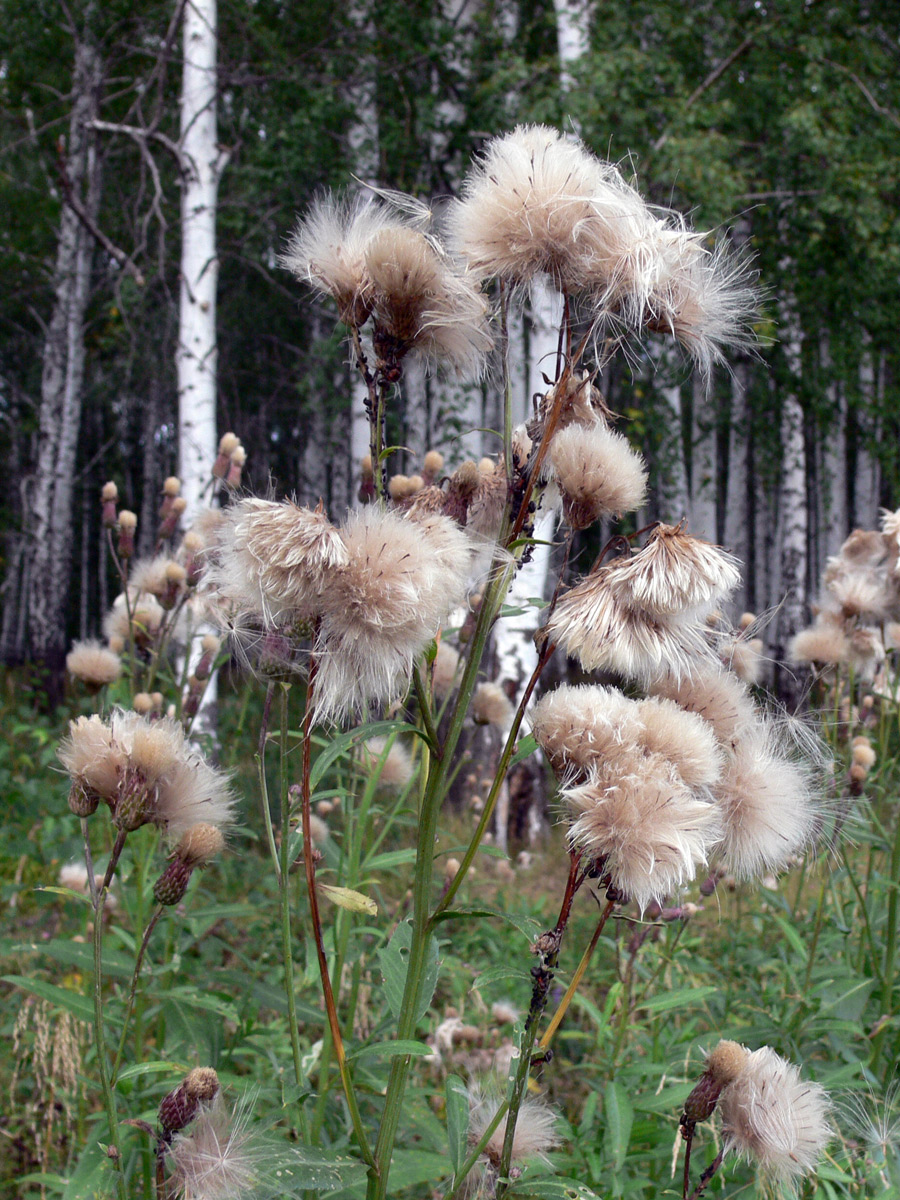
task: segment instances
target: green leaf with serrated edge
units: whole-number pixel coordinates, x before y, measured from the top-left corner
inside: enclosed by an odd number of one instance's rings
[[[435,917],[435,923],[456,919],[476,919],[488,916],[497,918],[512,926],[522,933],[531,941],[541,931],[541,924],[533,918],[524,914],[518,914],[505,912],[490,905],[478,905],[461,907],[444,910]]]
[[[420,1041],[409,1039],[398,1039],[398,1040],[375,1043],[366,1045],[347,1054],[347,1061],[359,1061],[371,1058],[386,1058],[404,1055],[421,1056],[429,1055],[434,1053],[433,1048]]]
[[[506,983],[511,983],[517,980],[532,983],[533,981],[529,973],[522,968],[510,966],[491,968],[479,974],[473,982],[473,987],[479,990],[495,982]]]
[[[15,975],[2,976],[2,981],[15,985],[70,1012],[79,1019],[85,1021],[92,1021],[94,1013],[92,1001],[79,993],[39,980],[31,979]]]
[[[399,1020],[407,973],[412,934],[411,924],[404,920],[397,927],[387,946],[378,951],[378,960],[384,977],[385,995],[394,1018]],[[419,1007],[415,1017],[415,1025],[419,1023],[429,1008],[438,979],[439,965],[435,940],[431,938],[428,946]]]
[[[680,989],[674,991],[661,993],[637,1004],[636,1008],[649,1012],[661,1012],[684,1007],[691,1008],[719,992],[719,988],[715,986],[702,986],[704,987]]]
[[[604,1095],[604,1147],[607,1163],[615,1171],[621,1170],[627,1153],[634,1116],[633,1110],[627,1091],[623,1085],[615,1080],[607,1084]]]
[[[272,1171],[272,1176],[283,1189],[285,1194],[298,1195],[302,1190],[333,1191],[365,1183],[367,1168],[365,1164],[347,1154],[295,1144]]]
[[[454,1173],[457,1174],[465,1159],[468,1142],[469,1110],[468,1090],[462,1079],[454,1075],[449,1075],[445,1083],[446,1113],[450,1158]]]
[[[451,1165],[446,1156],[427,1151],[411,1150],[398,1150],[393,1154],[389,1179],[391,1192],[417,1187],[447,1177],[451,1172]]]

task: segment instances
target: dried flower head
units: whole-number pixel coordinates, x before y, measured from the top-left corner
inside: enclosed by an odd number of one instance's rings
[[[459,653],[451,646],[443,640],[439,643],[433,666],[433,690],[436,699],[441,700],[445,699],[455,687],[460,661]]]
[[[812,1172],[833,1133],[829,1120],[832,1104],[823,1086],[802,1079],[798,1067],[784,1059],[769,1047],[762,1047],[747,1056],[743,1070],[723,1089],[719,1101],[725,1143],[728,1149],[758,1165],[777,1182],[790,1185]]]
[[[738,562],[720,548],[686,533],[682,526],[660,524],[650,534],[644,547],[635,554],[614,560],[609,566],[609,585],[619,599],[628,606],[644,609],[658,617],[705,613],[718,604],[741,583]]]
[[[555,478],[563,497],[563,509],[566,521],[573,529],[585,529],[601,516],[633,511],[643,505],[646,495],[647,471],[642,458],[630,447],[626,438],[598,422],[589,427],[572,423],[554,435],[549,448],[549,456]]]
[[[718,816],[714,805],[691,792],[660,754],[632,755],[627,762],[620,758],[613,770],[595,766],[589,770],[586,781],[561,788],[560,794],[570,815],[569,841],[602,869],[615,889],[637,903],[642,910],[653,901],[660,903],[695,875],[719,837]]]
[[[645,609],[624,603],[621,597],[624,589],[615,586],[615,564],[610,564],[589,575],[562,597],[546,626],[547,634],[590,671],[601,669],[614,672],[628,678],[646,682],[666,671],[676,679],[689,677],[712,660],[713,654],[705,635],[705,627],[695,620],[656,616]]]
[[[70,674],[95,690],[118,680],[121,673],[121,661],[118,655],[105,647],[98,640],[86,640],[75,643],[66,658],[66,667]]]
[[[397,739],[393,739],[386,753],[387,741],[383,738],[378,737],[368,739],[360,746],[362,763],[367,772],[378,771],[378,780],[380,785],[390,788],[401,789],[409,783],[413,775],[413,765],[409,753]]]
[[[122,639],[123,644],[129,644],[132,636],[139,647],[144,647],[152,643],[160,629],[165,613],[158,600],[151,594],[138,594],[133,588],[129,588],[131,608],[130,617],[124,595],[118,596],[103,621],[103,633],[109,643],[115,638]]]
[[[464,532],[449,518],[435,514],[417,520],[371,507],[351,513],[340,530],[349,560],[340,570],[329,573],[322,593],[321,620],[315,644],[318,672],[316,683],[316,706],[319,719],[336,718],[396,699],[408,684],[414,660],[431,641],[447,616],[463,600],[471,559],[471,546]]]
[[[713,668],[679,679],[666,675],[654,681],[652,688],[653,694],[673,700],[682,708],[697,714],[709,723],[719,743],[725,748],[733,746],[758,722],[758,711],[748,688],[733,674]]]
[[[370,308],[368,297],[369,281],[366,263],[366,252],[372,239],[384,229],[396,224],[386,208],[364,195],[342,199],[329,194],[317,198],[290,238],[280,262],[298,278],[336,300],[342,321],[351,325],[361,325],[368,319]]]
[[[70,723],[70,729],[59,750],[59,758],[77,788],[109,805],[118,828],[130,830],[151,822],[175,839],[200,822],[220,827],[230,823],[234,801],[225,775],[214,769],[186,743],[180,723],[166,718],[152,722],[135,712],[116,710],[105,723],[99,717],[81,718]]]
[[[199,1105],[198,1113],[188,1131],[176,1133],[167,1147],[165,1161],[170,1172],[169,1181],[175,1196],[182,1200],[242,1200],[256,1191],[269,1175],[272,1149],[264,1140],[257,1139],[251,1125],[251,1101],[245,1100],[230,1109],[224,1101],[220,1090],[212,1099]]]
[[[541,1100],[526,1096],[519,1110],[513,1141],[512,1162],[518,1166],[531,1159],[547,1160],[545,1155],[559,1145],[560,1139],[556,1132],[557,1114]],[[473,1147],[479,1142],[496,1115],[502,1099],[497,1093],[473,1083],[469,1088],[469,1142]],[[506,1121],[504,1117],[486,1144],[483,1155],[492,1168],[499,1167],[506,1130]]]
[[[514,711],[512,703],[500,684],[489,682],[480,682],[473,695],[471,712],[475,723],[481,725],[491,725],[503,728],[510,724]]]
[[[727,757],[721,780],[711,789],[721,812],[722,826],[721,859],[728,871],[741,879],[757,878],[769,872],[779,872],[791,865],[793,856],[809,846],[820,826],[822,806],[816,796],[810,767],[780,741],[775,725],[760,719],[757,725],[738,740]]]
[[[787,653],[789,661],[796,663],[839,664],[847,661],[850,651],[848,640],[842,626],[833,620],[817,620],[815,625],[799,632],[788,642]]]
[[[450,208],[449,225],[453,243],[475,277],[498,277],[515,286],[529,283],[537,274],[545,273],[561,291],[581,290],[598,278],[607,278],[626,249],[629,236],[629,219],[646,210],[642,199],[625,183],[615,166],[598,161],[579,142],[545,126],[521,126],[509,134],[493,139],[464,182],[462,199]]]
[[[321,507],[309,510],[288,501],[278,503],[251,497],[231,506],[219,533],[215,562],[208,574],[209,582],[231,607],[271,623],[309,619],[318,613],[320,595],[328,573],[346,565],[349,560],[348,550],[340,533],[330,522]]]

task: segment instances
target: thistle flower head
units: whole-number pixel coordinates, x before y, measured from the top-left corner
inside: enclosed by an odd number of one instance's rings
[[[370,311],[368,297],[369,281],[365,254],[374,236],[396,223],[386,208],[365,195],[342,199],[329,194],[318,198],[290,237],[287,249],[280,262],[298,278],[335,299],[342,320],[351,325],[362,325],[367,319]]]
[[[660,903],[695,876],[697,868],[705,862],[719,835],[716,806],[692,793],[661,755],[630,755],[630,762],[618,761],[615,770],[593,767],[588,773],[586,781],[560,789],[570,817],[569,840],[608,874],[611,884],[644,909],[653,901]]]
[[[623,253],[631,220],[645,209],[642,199],[624,181],[616,168],[595,158],[578,142],[547,126],[521,126],[509,134],[493,139],[464,182],[462,199],[449,210],[451,240],[475,277],[499,277],[514,286],[528,283],[541,273],[548,275],[556,287],[568,291],[584,289],[594,278],[607,276]]]
[[[249,1102],[240,1102],[233,1108],[228,1107],[218,1090],[212,1099],[201,1104],[193,1124],[185,1131],[176,1133],[166,1150],[166,1163],[170,1172],[170,1182],[179,1200],[242,1200],[257,1189],[267,1178],[271,1149],[264,1141],[257,1139],[251,1125],[251,1108]]]
[[[747,687],[736,676],[721,669],[710,668],[680,679],[666,674],[653,682],[652,690],[655,695],[673,700],[682,708],[699,715],[710,725],[719,743],[726,748],[734,746],[758,721],[757,708]]]
[[[818,620],[814,625],[795,634],[788,644],[787,653],[789,661],[796,663],[838,664],[847,661],[850,651],[848,640],[841,624],[834,620]]]
[[[555,434],[550,442],[549,455],[555,478],[563,497],[563,509],[566,521],[574,529],[586,528],[602,516],[632,511],[643,505],[646,495],[647,472],[642,457],[631,449],[626,438],[596,421],[592,426],[570,424]]]
[[[724,348],[749,349],[757,342],[752,327],[757,312],[758,298],[754,284],[756,272],[747,256],[734,253],[727,240],[720,240],[711,252],[699,245],[703,236],[683,228],[673,228],[662,225],[660,231],[659,275],[647,297],[644,319],[649,328],[670,334],[681,343],[698,367],[702,376],[708,378],[714,365],[725,361]]]
[[[433,690],[436,699],[443,700],[451,693],[457,681],[460,659],[459,653],[443,639],[438,646],[432,670]]]
[[[139,646],[146,646],[153,642],[161,626],[165,613],[158,600],[151,594],[138,592],[130,586],[129,591],[131,612],[130,616],[124,595],[118,596],[104,618],[102,627],[104,635],[111,644],[114,638],[120,638],[123,644],[129,644],[132,635]]]
[[[810,766],[779,739],[776,727],[771,722],[760,719],[757,725],[741,737],[727,756],[721,778],[712,789],[722,820],[721,859],[726,868],[738,878],[750,879],[787,869],[793,856],[811,845],[821,823],[821,803],[817,798]]]
[[[503,729],[511,722],[514,710],[511,701],[500,684],[489,682],[480,682],[476,688],[472,701],[472,717],[477,725],[492,725]]]
[[[718,547],[687,534],[682,527],[660,524],[652,532],[643,548],[635,554],[614,560],[609,566],[609,586],[621,600],[629,606],[644,609],[658,617],[704,613],[716,605],[740,584],[740,572],[736,560]]]
[[[597,760],[616,755],[622,747],[632,741],[635,729],[636,705],[617,689],[588,685],[567,685],[563,684],[545,695],[534,707],[530,715],[532,733],[558,776],[584,770]]]
[[[118,655],[105,647],[96,640],[86,640],[75,643],[66,658],[66,668],[71,675],[94,690],[116,681],[121,673],[121,661]]]
[[[562,597],[546,626],[548,635],[562,646],[569,655],[577,658],[586,670],[608,670],[628,678],[646,682],[666,671],[680,681],[714,660],[702,623],[692,619],[665,618],[623,601],[623,588],[617,585],[613,563],[589,575]]]
[[[361,747],[361,756],[363,765],[367,772],[378,770],[381,763],[378,778],[381,785],[388,788],[401,789],[409,783],[413,775],[413,765],[408,751],[395,739],[385,753],[387,743],[385,738],[375,737],[366,740]]]
[[[471,560],[471,546],[464,532],[449,518],[433,514],[418,520],[369,508],[350,514],[340,531],[349,557],[345,567],[328,575],[322,593],[322,613],[315,648],[319,669],[316,681],[317,710],[320,719],[340,717],[366,708],[370,703],[392,701],[407,685],[415,658],[424,650],[452,609],[462,601]]]
[[[512,1163],[518,1165],[531,1159],[546,1160],[546,1155],[561,1143],[556,1131],[557,1113],[541,1100],[526,1096],[520,1107],[513,1140]],[[469,1142],[473,1147],[479,1142],[494,1118],[501,1102],[500,1097],[492,1090],[474,1084],[469,1086]],[[483,1153],[489,1164],[495,1168],[499,1166],[506,1132],[506,1121],[504,1117],[486,1144]]]
[[[340,533],[330,522],[321,507],[310,509],[288,502],[278,503],[251,497],[231,506],[218,535],[218,545],[208,579],[225,601],[233,608],[261,619],[268,624],[277,623],[283,618],[302,620],[316,616],[326,573],[347,565],[349,554]]]
[[[769,1047],[762,1047],[747,1056],[743,1069],[722,1091],[719,1101],[725,1143],[728,1149],[758,1165],[777,1182],[790,1185],[812,1172],[833,1133],[829,1120],[832,1104],[823,1086],[802,1079],[798,1067],[784,1059]]]

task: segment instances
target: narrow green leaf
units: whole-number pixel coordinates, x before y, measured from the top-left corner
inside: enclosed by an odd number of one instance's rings
[[[650,1012],[662,1012],[684,1007],[691,1008],[713,995],[718,994],[719,988],[711,985],[694,988],[678,989],[674,991],[663,992],[638,1004],[637,1008]]]
[[[800,936],[797,930],[792,924],[779,914],[774,914],[774,918],[779,927],[787,940],[800,959],[802,964],[808,960],[808,948]]]
[[[575,1180],[544,1176],[535,1176],[517,1181],[507,1193],[510,1198],[519,1197],[537,1197],[541,1200],[600,1200],[597,1194],[583,1184]]]
[[[521,968],[510,965],[495,968],[491,968],[479,974],[474,981],[473,987],[480,989],[496,982],[506,983],[510,984],[517,981],[533,982],[529,973]]]
[[[633,1110],[628,1093],[624,1086],[615,1080],[607,1084],[604,1095],[604,1149],[608,1166],[615,1171],[621,1170],[627,1153],[634,1116]]]
[[[507,912],[488,904],[481,904],[476,906],[469,906],[446,909],[439,913],[435,919],[435,923],[456,919],[476,919],[488,916],[495,917],[514,927],[531,941],[541,930],[540,922],[527,915]]]
[[[155,1073],[169,1073],[179,1077],[184,1075],[189,1069],[188,1065],[170,1061],[154,1060],[131,1065],[123,1069],[117,1077],[117,1083],[137,1076]]]
[[[2,981],[15,985],[70,1012],[79,1019],[90,1022],[93,1018],[93,1004],[91,1000],[77,992],[39,980],[13,975],[2,976]]]
[[[513,755],[510,761],[510,767],[517,765],[518,763],[531,756],[535,751],[537,747],[537,742],[535,738],[531,733],[519,738]]]
[[[349,751],[356,743],[378,736],[385,737],[394,732],[404,732],[421,735],[421,731],[406,722],[393,720],[371,723],[338,736],[317,756],[310,772],[310,785],[313,790],[319,785],[330,766]]]
[[[446,1112],[450,1158],[455,1175],[465,1160],[468,1141],[469,1111],[468,1090],[462,1079],[454,1075],[449,1075],[445,1083]]]
[[[93,948],[90,944],[59,940],[52,940],[45,943],[17,943],[10,948],[12,953],[33,953],[47,956],[57,962],[86,971],[93,971]],[[123,978],[130,978],[133,972],[133,960],[107,948],[103,954],[103,970],[105,975]]]
[[[396,1039],[398,1040],[368,1044],[348,1054],[347,1060],[359,1061],[372,1058],[386,1058],[404,1055],[425,1056],[433,1053],[433,1048],[420,1041],[409,1039]]]

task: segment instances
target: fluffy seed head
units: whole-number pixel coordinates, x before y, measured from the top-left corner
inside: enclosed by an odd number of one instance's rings
[[[504,689],[499,684],[488,682],[480,682],[476,688],[472,702],[472,716],[476,724],[496,726],[502,728],[508,725],[513,715],[513,707]]]
[[[722,1087],[730,1083],[745,1069],[750,1052],[740,1044],[730,1040],[721,1040],[707,1056],[706,1070]]]
[[[729,1149],[759,1166],[777,1181],[789,1185],[813,1171],[832,1134],[829,1118],[831,1103],[824,1088],[801,1078],[799,1068],[782,1058],[768,1046],[748,1054],[743,1070],[723,1089],[719,1102],[725,1142]]]
[[[121,510],[118,515],[120,528],[128,531],[132,531],[136,528],[137,522],[137,517],[135,513],[129,510]]]
[[[667,675],[658,679],[652,685],[652,693],[675,701],[682,708],[697,714],[709,723],[719,743],[724,747],[732,746],[757,723],[758,715],[752,696],[745,685],[733,675],[720,669],[701,671],[680,680]]]
[[[105,503],[115,503],[118,499],[118,490],[115,482],[106,482],[101,489],[101,500]]]
[[[555,477],[563,497],[564,514],[569,525],[576,529],[586,528],[602,516],[633,511],[643,505],[646,495],[647,472],[642,457],[633,451],[623,436],[598,423],[590,427],[572,424],[555,434],[550,444],[549,455]]]
[[[682,527],[660,524],[649,536],[646,544],[636,555],[617,558],[609,565],[609,586],[621,601],[631,607],[643,609],[658,617],[705,612],[725,598],[741,582],[738,561],[718,547],[687,534]]]
[[[713,658],[703,625],[690,619],[664,618],[622,602],[622,587],[612,587],[610,566],[601,568],[571,589],[559,602],[546,627],[548,635],[590,671],[601,669],[614,672],[624,677],[646,682],[666,671],[679,680],[690,676]]]
[[[316,615],[326,574],[347,564],[348,552],[340,533],[330,522],[322,509],[308,509],[289,502],[278,503],[250,497],[231,506],[219,534],[216,559],[208,574],[209,581],[227,603],[235,609],[261,619],[267,624],[309,619]]]
[[[850,650],[846,635],[840,625],[832,621],[821,621],[810,627],[797,633],[790,641],[787,648],[788,660],[795,663],[839,664],[848,660]]]
[[[445,699],[453,689],[456,681],[460,659],[458,652],[444,641],[439,643],[433,666],[433,689],[436,699],[441,700]]]
[[[790,865],[793,856],[809,847],[819,825],[820,813],[809,773],[800,761],[792,761],[784,747],[780,745],[772,727],[760,721],[759,725],[743,736],[727,757],[721,779],[712,789],[721,814],[723,835],[720,851],[723,864],[729,872],[742,879],[758,878],[768,873],[782,871]]]
[[[220,1091],[211,1100],[200,1104],[198,1114],[187,1132],[177,1132],[166,1149],[166,1162],[170,1171],[170,1183],[178,1200],[242,1200],[260,1186],[266,1174],[266,1157],[270,1152],[263,1143],[256,1143],[250,1123],[251,1115],[249,1105],[238,1105],[232,1111],[223,1100]]]
[[[568,840],[606,870],[613,886],[644,909],[653,901],[660,903],[695,876],[697,868],[704,863],[719,834],[716,806],[696,796],[679,780],[665,759],[653,754],[631,758],[630,769],[619,763],[614,771],[592,768],[585,783],[563,787],[560,792],[571,818]]]
[[[200,823],[189,828],[179,840],[175,848],[175,856],[194,866],[206,864],[222,852],[225,845],[225,839],[221,830],[215,826],[205,823]]]
[[[376,770],[380,762],[379,785],[390,788],[401,789],[409,783],[413,774],[413,766],[408,751],[395,739],[385,755],[386,739],[377,737],[368,739],[361,745],[361,756],[364,767],[369,771]]]
[[[439,475],[443,468],[444,464],[444,456],[439,452],[435,450],[429,450],[426,454],[424,459],[423,466],[425,473],[432,477]]]
[[[636,733],[637,705],[616,689],[587,685],[562,685],[544,696],[534,707],[530,716],[532,732],[557,774],[564,775],[572,769],[584,770],[600,759],[617,756],[624,746],[633,744]]]
[[[545,1160],[547,1153],[560,1144],[556,1131],[557,1115],[542,1101],[527,1096],[520,1108],[513,1141],[512,1160],[515,1165],[534,1158]],[[475,1084],[469,1087],[469,1142],[473,1147],[479,1142],[491,1123],[500,1105],[499,1096]],[[504,1117],[482,1151],[493,1168],[499,1166],[507,1123]]]
[[[510,134],[493,139],[464,182],[462,199],[451,207],[448,223],[454,244],[476,278],[499,277],[513,286],[527,284],[539,274],[548,274],[556,287],[564,291],[581,290],[599,278],[607,278],[628,242],[628,216],[646,211],[642,200],[624,181],[616,168],[591,156],[580,143],[547,126],[521,126]]]
[[[111,683],[118,679],[121,673],[121,662],[120,657],[94,639],[75,643],[66,658],[66,666],[69,673],[92,688],[98,688]]]
[[[415,658],[424,650],[452,609],[462,602],[472,553],[466,535],[448,518],[437,515],[414,519],[371,507],[351,513],[340,530],[349,561],[341,570],[328,574],[322,594],[322,616],[315,648],[319,671],[316,681],[317,709],[320,719],[340,718],[371,704],[393,701],[407,685]]]

